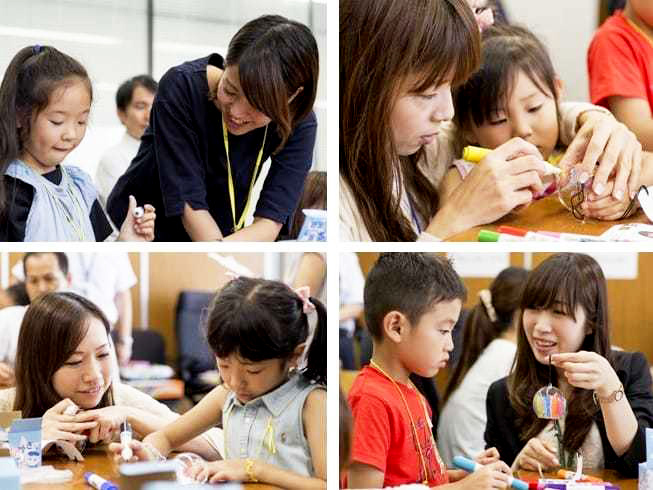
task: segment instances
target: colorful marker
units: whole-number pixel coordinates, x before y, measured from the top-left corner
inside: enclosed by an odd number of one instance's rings
[[[84,477],[85,481],[91,486],[97,490],[119,490],[119,487],[114,483],[110,481],[104,479],[98,475],[94,473],[90,472],[85,472]]]
[[[538,232],[528,230],[510,226],[504,225],[499,226],[497,232],[522,237],[526,240],[543,241],[560,241],[560,239],[549,235],[545,235]]]
[[[455,456],[452,461],[454,466],[469,472],[474,472],[484,467],[484,466],[469,459],[461,456]],[[511,476],[509,476],[508,484],[514,488],[518,490],[528,490],[529,487],[527,483],[521,480],[515,478]]]
[[[478,163],[493,150],[485,148],[474,146],[466,146],[463,151],[462,159],[470,163]],[[560,174],[562,173],[561,169],[550,163],[544,161],[545,167],[547,170],[547,174]]]
[[[510,234],[500,233],[495,232],[490,230],[480,230],[477,238],[479,242],[519,242],[527,240],[522,237]]]

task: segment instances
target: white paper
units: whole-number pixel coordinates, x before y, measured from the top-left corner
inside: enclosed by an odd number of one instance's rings
[[[510,266],[510,255],[508,251],[504,253],[448,253],[448,257],[452,260],[454,269],[462,277],[485,277],[494,278],[504,269]]]

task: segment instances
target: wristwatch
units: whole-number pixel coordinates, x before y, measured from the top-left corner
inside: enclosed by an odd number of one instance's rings
[[[593,393],[593,399],[595,404],[598,405],[601,403],[610,403],[614,402],[619,401],[624,397],[624,389],[623,384],[620,384],[619,388],[611,393],[608,397],[600,397],[595,390]]]

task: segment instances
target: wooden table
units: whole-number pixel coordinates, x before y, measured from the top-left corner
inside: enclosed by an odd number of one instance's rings
[[[26,490],[78,490],[90,490],[91,488],[85,481],[83,477],[85,472],[89,471],[97,474],[104,478],[113,482],[119,484],[120,478],[118,466],[107,452],[101,448],[89,449],[85,452],[85,461],[81,462],[71,462],[65,457],[45,457],[43,463],[45,465],[51,465],[58,469],[70,469],[73,473],[73,480],[62,484],[33,484],[23,485],[22,488]],[[277,486],[255,483],[247,483],[242,486],[247,490],[280,490]]]
[[[605,481],[618,485],[621,490],[637,490],[638,486],[638,482],[637,479],[626,479],[619,477],[617,473],[613,470],[600,470],[590,471],[588,470],[585,474],[598,477]],[[538,473],[522,471],[519,471],[515,473],[517,477],[526,481],[532,481],[538,478]],[[548,478],[556,478],[556,476],[544,474]]]
[[[478,241],[478,231],[485,229],[495,231],[501,225],[508,225],[534,231],[548,231],[595,235],[600,235],[615,224],[638,223],[649,223],[641,208],[636,214],[629,218],[617,221],[602,221],[590,219],[583,223],[575,218],[568,210],[563,207],[556,196],[552,196],[534,202],[524,209],[509,214],[494,223],[475,227],[450,237],[447,241]]]

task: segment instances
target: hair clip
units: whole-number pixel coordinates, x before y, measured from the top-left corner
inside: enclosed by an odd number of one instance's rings
[[[489,318],[493,322],[497,322],[497,315],[495,310],[492,304],[492,300],[491,291],[488,289],[483,289],[478,292],[478,295],[485,308]]]
[[[38,44],[37,44],[32,47],[33,56],[39,54],[42,50],[42,46]]]
[[[310,300],[310,286],[303,286],[294,290],[295,292],[303,302],[303,311],[306,315],[315,311],[315,306]]]

